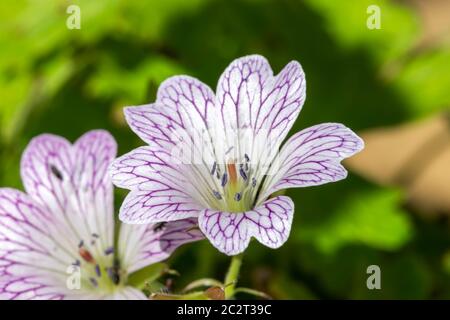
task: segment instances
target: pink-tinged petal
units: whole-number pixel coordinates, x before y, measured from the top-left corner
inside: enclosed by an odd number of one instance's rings
[[[102,247],[110,247],[113,242],[113,185],[106,170],[116,155],[116,143],[109,133],[101,130],[87,132],[73,146],[63,138],[57,136],[45,134],[37,137],[32,140],[24,152],[21,163],[21,174],[25,188],[30,197],[50,215],[56,228],[54,236],[59,242],[64,243],[68,250],[77,251],[77,244],[83,240],[88,247],[93,234],[100,235],[101,241],[96,241],[95,248],[88,248],[100,252]]]
[[[340,162],[344,159],[351,156],[360,151],[364,148],[364,141],[342,124],[332,123],[325,123],[308,128],[292,136],[283,147],[278,157],[273,164],[273,175],[268,175],[259,201],[263,201],[271,194],[279,190],[294,187],[302,187],[313,186],[336,181],[343,179],[347,176],[347,172]]]
[[[127,188],[132,190],[123,203],[119,215],[120,219],[126,223],[139,224],[178,220],[196,216],[202,208],[199,204],[200,198],[199,192],[188,179],[193,174],[191,165],[177,164],[173,162],[171,154],[163,149],[148,146],[139,148],[115,160],[110,169],[113,181],[117,186]]]
[[[21,174],[25,189],[30,196],[38,203],[50,211],[64,211],[67,206],[67,189],[66,185],[70,184],[74,164],[73,159],[71,145],[68,141],[61,137],[49,134],[43,134],[33,138],[23,153],[21,163]]]
[[[118,243],[119,247],[119,255],[123,267],[130,273],[138,270],[151,264],[167,259],[174,250],[183,244],[203,239],[203,235],[198,228],[197,223],[197,219],[186,219],[172,222],[144,225],[143,226],[122,224]]]
[[[76,260],[65,246],[55,239],[55,224],[52,216],[42,209],[28,196],[16,190],[10,189],[0,189],[0,299],[61,299],[66,295],[65,283],[67,276],[64,271]]]
[[[150,145],[156,145],[170,151],[176,146],[182,143],[202,149],[205,145],[198,145],[199,141],[198,136],[204,134],[208,135],[208,128],[215,124],[210,120],[214,113],[214,102],[215,98],[214,94],[209,87],[198,80],[188,76],[174,76],[164,81],[158,89],[157,100],[155,104],[132,107],[125,108],[125,115],[128,123],[131,128],[139,137]]]
[[[117,153],[117,145],[115,140],[108,131],[100,130],[94,130],[85,134],[76,141],[73,147],[74,155],[73,181],[76,192],[81,215],[80,219],[86,221],[91,234],[96,233],[100,235],[104,247],[111,245],[113,241],[114,221],[114,210],[113,185],[108,170]]]
[[[141,190],[132,190],[125,199],[120,209],[119,216],[120,220],[126,223],[133,224],[141,224],[156,223],[168,221],[175,221],[198,216],[202,207],[193,201],[191,197],[184,195],[180,192],[175,192],[171,186],[164,182],[153,181],[139,186]]]
[[[187,76],[175,76],[164,81],[159,88],[156,104],[136,107],[129,107],[125,109],[126,118],[131,128],[156,151],[162,150],[171,154],[173,159],[184,165],[182,169],[187,180],[197,181],[199,190],[210,190],[215,183],[209,172],[213,163],[217,158],[215,154],[214,132],[211,131],[216,127],[215,96],[209,87],[197,80]],[[197,191],[195,198],[201,197]],[[132,190],[132,186],[124,186]]]
[[[269,130],[269,139],[272,141],[277,141],[280,145],[286,136],[297,118],[302,108],[306,98],[306,82],[304,73],[300,64],[296,61],[290,61],[275,78],[271,89],[264,98],[264,102],[261,106],[256,122],[256,130]]]
[[[48,280],[33,276],[27,277],[17,277],[11,278],[3,283],[0,279],[0,300],[61,300],[66,298],[66,294],[62,293],[63,290],[47,285]]]
[[[119,187],[132,190],[138,189],[141,184],[149,183],[153,181],[162,182],[166,182],[176,189],[184,188],[187,183],[185,176],[187,175],[182,170],[187,168],[173,161],[170,153],[162,149],[147,146],[145,147],[140,147],[116,159],[110,167],[110,173],[114,184]]]
[[[200,229],[215,247],[220,251],[228,255],[235,255],[243,252],[247,247],[252,237],[254,237],[261,243],[271,248],[279,248],[287,239],[289,235],[291,227],[294,208],[294,204],[289,197],[279,196],[268,200],[258,207],[251,211],[240,213],[224,212],[208,209],[204,210],[200,215],[198,219]]]
[[[216,92],[218,108],[220,110],[217,121],[220,128],[220,134],[225,137],[226,141],[223,149],[228,150],[233,147],[236,150],[243,150],[244,153],[249,153],[249,149],[240,147],[240,142],[251,141],[254,139],[254,132],[258,122],[258,117],[261,107],[264,103],[264,100],[273,84],[273,73],[269,64],[264,57],[257,55],[251,55],[234,60],[225,70],[219,79]],[[243,155],[237,154],[236,156],[239,160]],[[245,129],[251,129],[246,132]]]

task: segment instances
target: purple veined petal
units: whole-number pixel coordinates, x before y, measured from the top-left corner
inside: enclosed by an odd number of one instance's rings
[[[269,195],[279,190],[294,187],[303,187],[319,185],[330,182],[334,182],[343,179],[347,176],[347,172],[340,162],[344,159],[351,156],[360,151],[364,148],[364,141],[342,124],[334,123],[325,123],[311,127],[299,132],[291,137],[283,147],[273,165],[271,175],[268,175],[262,189],[263,191],[257,203],[264,201]]]
[[[138,189],[140,185],[153,181],[166,182],[174,188],[183,189],[188,182],[186,179],[186,171],[188,167],[174,161],[173,160],[170,153],[163,149],[147,146],[140,147],[116,159],[110,167],[110,173],[113,183],[119,187],[131,190]]]
[[[216,126],[215,107],[215,97],[210,88],[196,79],[186,76],[175,76],[164,81],[158,89],[156,104],[136,107],[129,107],[125,109],[125,116],[131,128],[135,132],[154,149],[164,150],[169,153],[181,163],[191,166],[193,170],[186,170],[189,179],[196,181],[200,184],[199,188],[204,190],[209,189],[216,183],[209,173],[212,165],[216,158],[215,151],[214,134],[210,131]]]
[[[278,75],[274,76],[269,64],[263,56],[252,55],[237,59],[231,63],[222,75],[217,86],[217,99],[223,124],[223,128],[219,135],[226,135],[226,148],[237,147],[238,152],[236,159],[242,159],[248,154],[253,167],[257,168],[253,174],[259,182],[277,153],[276,152],[298,116],[306,97],[306,83],[303,71],[299,63],[295,61],[290,62]]]
[[[243,153],[250,153],[251,146],[241,146],[241,143],[249,142],[253,140],[261,106],[271,87],[273,82],[273,72],[268,62],[264,57],[257,55],[252,55],[236,59],[227,67],[219,79],[216,91],[218,113],[217,114],[217,128],[216,137],[224,136],[225,141],[218,159],[226,157],[225,153],[232,148],[237,151],[234,156],[238,159],[243,159]]]
[[[122,262],[122,266],[130,273],[136,271],[149,265],[167,259],[174,250],[183,244],[199,240],[204,238],[197,225],[197,219],[187,219],[171,222],[165,222],[156,224],[140,225],[132,225],[122,224],[120,232],[118,244],[119,256]]]
[[[219,79],[216,91],[217,100],[220,111],[219,115],[226,129],[247,127],[254,128],[257,126],[260,109],[261,105],[264,104],[264,99],[269,95],[269,91],[273,86],[273,72],[268,62],[264,57],[257,55],[251,55],[236,59],[227,67]]]
[[[152,182],[140,185],[141,190],[132,190],[125,199],[120,209],[119,217],[122,222],[133,224],[142,224],[155,223],[180,220],[193,217],[197,217],[203,207],[194,202],[192,198],[184,194],[179,190],[174,189],[164,182],[152,181]]]
[[[115,140],[108,131],[101,130],[93,130],[80,137],[73,145],[74,162],[73,175],[73,180],[78,197],[77,200],[81,215],[80,220],[86,221],[91,235],[96,234],[100,235],[99,243],[102,242],[102,248],[106,248],[112,245],[113,241],[114,223],[114,210],[113,185],[108,170],[117,153],[117,145]]]
[[[270,248],[279,248],[287,239],[289,235],[291,227],[294,209],[294,204],[290,198],[285,196],[279,196],[268,200],[253,210],[242,213],[223,212],[209,209],[202,211],[198,219],[200,228],[205,235],[214,246],[220,251],[228,255],[235,255],[243,252],[247,247],[252,237],[254,237],[261,243]]]
[[[148,146],[138,148],[122,156],[114,161],[110,168],[110,172],[114,183],[118,186],[132,190],[121,206],[119,216],[122,221],[133,224],[153,223],[178,220],[197,216],[208,202],[204,199],[205,193],[213,187],[208,187],[208,180],[199,181],[194,170],[199,170],[194,166],[174,162],[171,154],[167,151],[158,147]]]
[[[184,143],[196,148],[199,152],[206,147],[198,137],[203,135],[209,137],[208,129],[214,125],[215,96],[211,89],[206,85],[194,78],[187,76],[174,76],[164,81],[159,87],[155,104],[132,107],[125,108],[125,115],[128,123],[131,128],[139,137],[150,145],[156,145],[170,151],[175,146],[180,143],[180,138],[184,138]]]
[[[265,93],[267,94],[263,99],[264,103],[261,106],[256,121],[256,130],[269,130],[269,134],[274,136],[269,139],[277,141],[281,144],[297,118],[302,108],[306,98],[306,82],[304,73],[300,64],[296,61],[290,61],[274,79],[272,88]]]
[[[53,218],[42,209],[28,196],[16,190],[10,189],[0,189],[0,299],[63,299],[66,294],[65,283],[67,276],[65,270],[73,262],[75,258],[67,247],[56,239],[53,232],[55,225]]]
[[[73,146],[63,138],[57,136],[45,134],[34,138],[23,153],[21,164],[21,175],[26,190],[32,199],[44,209],[54,222],[53,236],[66,246],[76,252],[78,244],[82,240],[95,253],[101,253],[103,248],[111,246],[113,242],[113,187],[106,170],[116,155],[116,143],[108,132],[100,130],[85,133]],[[91,245],[91,239],[94,234],[99,236],[100,240]]]
[[[43,134],[33,138],[23,153],[21,161],[21,174],[25,189],[30,196],[38,203],[50,211],[56,210],[61,211],[65,210],[67,194],[65,184],[70,184],[74,164],[72,155],[71,144],[65,139],[61,137],[49,134]]]

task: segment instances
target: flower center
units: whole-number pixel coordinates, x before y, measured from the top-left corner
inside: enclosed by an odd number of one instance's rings
[[[216,184],[217,190],[213,189],[212,192],[213,198],[211,202],[211,205],[214,209],[231,212],[244,212],[250,210],[253,206],[256,195],[257,187],[257,181],[254,175],[254,170],[251,165],[250,159],[246,153],[244,157],[239,162],[234,160],[226,162],[223,166],[214,161],[210,173],[220,184]]]
[[[73,264],[75,266],[80,267],[82,287],[85,288],[96,291],[111,292],[124,283],[126,275],[124,271],[120,269],[120,264],[118,260],[114,258],[114,247],[109,247],[105,249],[100,249],[102,245],[96,243],[101,241],[100,237],[94,233],[90,242],[85,244],[84,240],[80,240],[78,247],[78,257]]]

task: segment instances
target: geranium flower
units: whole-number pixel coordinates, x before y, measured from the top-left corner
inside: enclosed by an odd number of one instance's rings
[[[278,150],[298,116],[305,100],[306,83],[303,71],[299,63],[295,61],[291,62],[275,77],[269,64],[263,56],[253,55],[237,59],[230,64],[220,78],[215,93],[206,85],[194,78],[187,76],[174,76],[161,83],[155,104],[125,108],[125,115],[130,128],[149,145],[135,150],[116,160],[112,167],[113,182],[118,186],[132,190],[120,209],[120,219],[125,222],[135,224],[177,220],[194,217],[198,219],[200,229],[217,249],[228,255],[235,255],[245,251],[252,237],[270,248],[279,248],[289,237],[294,210],[294,203],[289,197],[281,195],[273,196],[276,192],[287,188],[313,186],[344,179],[348,173],[339,162],[363,149],[363,141],[344,125],[335,123],[323,123],[306,129],[295,134]]]
[[[172,223],[141,226],[122,225],[115,245],[114,230],[113,187],[107,169],[116,154],[116,142],[110,134],[104,131],[91,131],[84,135],[73,145],[63,138],[48,134],[40,135],[32,140],[22,156],[21,175],[27,194],[17,190],[4,188],[0,189],[0,299],[146,299],[145,295],[137,289],[127,285],[127,276],[131,273],[156,262],[166,259],[175,248],[184,243],[196,240],[202,236],[198,229],[192,228],[196,223],[195,219],[182,220]],[[79,275],[79,288],[77,284],[76,271]]]

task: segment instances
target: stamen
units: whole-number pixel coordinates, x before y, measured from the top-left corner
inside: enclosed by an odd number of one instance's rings
[[[222,198],[221,194],[217,191],[215,190],[213,190],[213,193],[215,197],[219,200],[223,199]]]
[[[242,178],[246,181],[248,179],[247,175],[242,167],[241,167],[239,171]]]
[[[256,181],[257,183],[256,178],[253,177],[252,180],[252,187],[255,187],[256,185]]]
[[[104,255],[109,255],[114,253],[114,248],[112,247],[107,248],[104,252],[106,254]]]
[[[246,154],[244,155],[246,162],[249,162],[250,160],[249,156]]]
[[[236,193],[234,198],[236,202],[237,201],[240,201],[242,196],[241,193]]]
[[[222,177],[221,185],[223,188],[226,184],[228,180],[228,177],[226,173],[224,173]]]
[[[225,153],[226,156],[230,151],[231,153],[231,149],[232,151],[234,147],[232,145]]]
[[[82,240],[81,239],[78,245],[79,249],[80,248],[84,246],[84,241]]]
[[[92,237],[97,238],[98,240],[99,236],[99,235],[95,233],[92,233]]]
[[[214,175],[217,165],[217,164],[218,163],[214,162],[211,172],[211,175]]]
[[[95,271],[98,277],[101,277],[101,273],[99,265],[97,264],[95,267]]]

